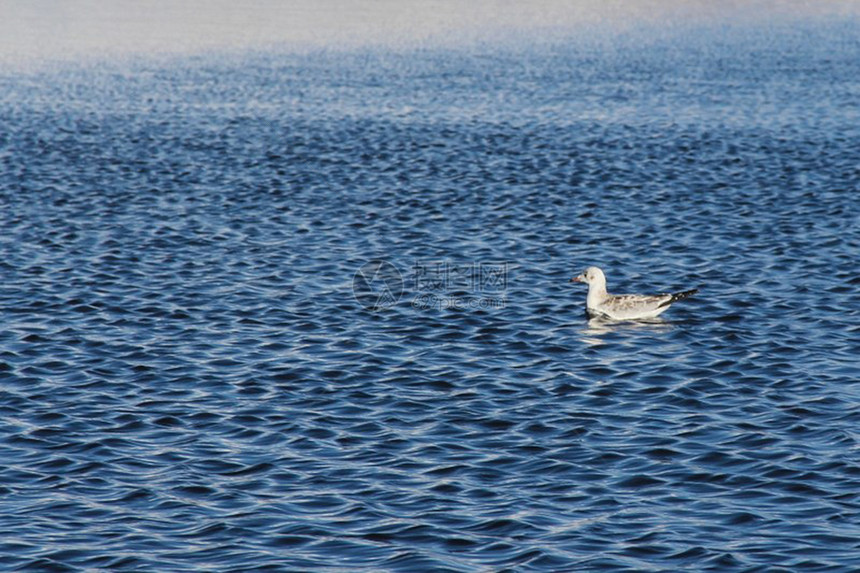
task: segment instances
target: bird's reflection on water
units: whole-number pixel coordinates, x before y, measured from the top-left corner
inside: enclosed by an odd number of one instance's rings
[[[612,334],[633,331],[641,331],[655,333],[671,331],[673,327],[672,323],[664,319],[659,318],[631,321],[617,321],[604,318],[589,318],[586,327],[579,330],[580,338],[581,341],[591,345],[601,345],[606,343],[605,337]]]

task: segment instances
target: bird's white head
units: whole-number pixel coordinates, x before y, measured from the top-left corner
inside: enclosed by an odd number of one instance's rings
[[[605,276],[603,272],[600,268],[592,266],[587,268],[579,275],[571,279],[571,282],[579,282],[591,285],[593,284],[605,286],[606,282]]]

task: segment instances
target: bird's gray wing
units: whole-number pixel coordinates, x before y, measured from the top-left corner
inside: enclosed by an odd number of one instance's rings
[[[660,295],[612,295],[601,305],[617,314],[627,314],[637,312],[643,312],[656,309],[665,304],[672,299],[670,294],[662,294]]]

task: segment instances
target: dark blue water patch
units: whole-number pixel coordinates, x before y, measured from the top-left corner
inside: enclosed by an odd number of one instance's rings
[[[0,561],[14,570],[327,570],[850,569],[860,565],[857,440],[858,316],[858,128],[851,108],[860,46],[844,23],[823,43],[802,49],[793,35],[736,36],[726,45],[707,37],[604,52],[576,44],[482,57],[454,52],[284,55],[256,54],[237,61],[184,61],[116,78],[97,69],[61,70],[34,83],[3,81],[0,91],[0,226],[3,328],[0,338]],[[615,291],[701,289],[653,323],[589,323],[583,313],[585,292],[567,281],[589,264],[603,266]],[[352,292],[356,270],[378,259],[388,261],[402,276],[402,296],[366,304]]]

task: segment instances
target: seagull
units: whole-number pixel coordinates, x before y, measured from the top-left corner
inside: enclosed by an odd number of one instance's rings
[[[591,266],[569,281],[589,284],[589,288],[586,301],[586,309],[589,316],[593,318],[597,317],[615,320],[628,320],[647,319],[656,317],[668,309],[672,303],[686,298],[696,293],[699,289],[695,289],[669,294],[647,295],[632,294],[622,295],[614,295],[607,292],[605,275],[600,268]]]

